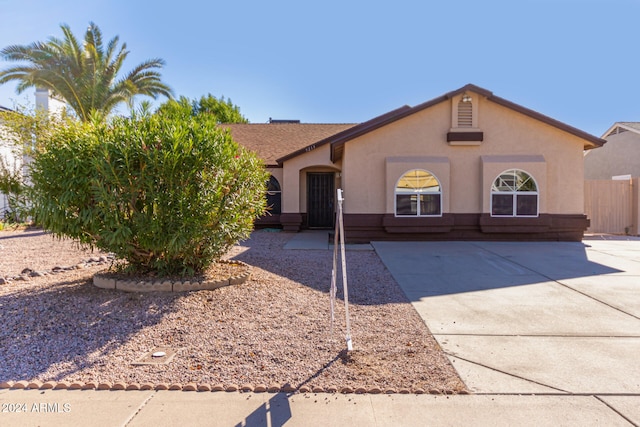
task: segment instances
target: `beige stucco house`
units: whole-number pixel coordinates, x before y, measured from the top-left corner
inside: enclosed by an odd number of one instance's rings
[[[336,187],[344,190],[345,233],[351,241],[386,240],[520,240],[580,240],[589,223],[584,211],[583,151],[602,146],[604,140],[497,96],[485,89],[472,85],[466,86],[414,107],[404,106],[360,124],[316,124],[282,123],[228,125],[235,140],[262,156],[272,176],[269,200],[273,213],[258,221],[258,225],[277,225],[290,232],[306,228],[330,228],[334,226]]]

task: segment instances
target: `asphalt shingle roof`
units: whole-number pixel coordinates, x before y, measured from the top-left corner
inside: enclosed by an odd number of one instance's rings
[[[277,159],[281,158],[340,132],[355,126],[355,124],[318,124],[296,123],[270,123],[268,124],[222,124],[221,127],[229,129],[234,140],[244,147],[257,153],[263,160],[267,166],[277,166]]]

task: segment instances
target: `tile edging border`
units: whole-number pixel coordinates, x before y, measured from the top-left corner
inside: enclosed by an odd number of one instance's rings
[[[472,394],[467,390],[451,390],[431,388],[427,390],[420,388],[404,388],[398,389],[392,388],[382,389],[378,387],[352,387],[348,386],[340,387],[331,386],[325,387],[303,385],[297,388],[288,383],[283,385],[275,383],[268,386],[263,384],[245,384],[241,385],[231,384],[227,385],[219,384],[214,385],[193,383],[182,384],[176,383],[161,383],[155,384],[151,383],[99,382],[89,382],[51,381],[43,382],[37,381],[5,381],[0,384],[0,389],[47,390],[76,390],[121,391],[145,390],[150,391],[180,391],[187,392],[191,391],[202,392],[279,393],[327,393],[332,394],[336,393],[345,394],[401,394],[462,395]]]
[[[214,290],[226,286],[243,284],[248,280],[251,274],[251,266],[241,261],[234,260],[228,261],[223,260],[218,262],[223,263],[240,265],[245,268],[244,272],[235,276],[231,276],[226,279],[197,281],[185,280],[171,280],[162,278],[150,280],[142,280],[120,279],[113,277],[112,273],[102,272],[94,273],[93,280],[94,286],[105,289],[110,289],[128,292],[181,292],[203,290]]]

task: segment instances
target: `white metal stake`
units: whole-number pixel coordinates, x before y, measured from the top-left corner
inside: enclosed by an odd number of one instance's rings
[[[337,189],[338,209],[339,230],[340,238],[341,255],[342,269],[342,275],[344,294],[346,325],[346,338],[347,350],[349,351],[353,350],[350,326],[349,306],[348,299],[348,291],[346,267],[346,258],[345,249],[344,232],[343,217],[342,204],[343,200],[342,193],[342,189]]]
[[[338,222],[336,222],[334,233],[334,242],[333,261],[331,282],[330,291],[330,307],[331,315],[330,330],[330,334],[333,335],[333,331],[335,318],[335,303],[337,291],[337,261],[338,239]]]

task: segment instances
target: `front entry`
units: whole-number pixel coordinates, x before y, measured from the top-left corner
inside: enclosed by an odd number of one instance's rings
[[[307,173],[307,219],[309,228],[332,228],[334,225],[334,196],[335,178],[334,173]]]

